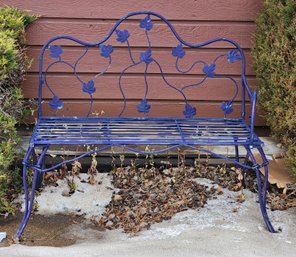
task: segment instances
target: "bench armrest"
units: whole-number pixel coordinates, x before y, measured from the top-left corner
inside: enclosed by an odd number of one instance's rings
[[[248,84],[245,76],[243,76],[244,91],[245,89],[248,97],[249,97],[251,104],[251,111],[250,120],[251,138],[251,142],[253,142],[254,136],[254,127],[256,111],[256,110],[257,92],[255,88],[253,92]],[[245,105],[245,95],[244,93],[243,100],[243,106]],[[243,108],[243,114],[245,109]]]
[[[251,107],[252,105],[250,120],[251,136],[251,141],[253,141],[254,135],[254,124],[256,112],[256,108],[257,94],[256,89],[255,89],[251,97]]]

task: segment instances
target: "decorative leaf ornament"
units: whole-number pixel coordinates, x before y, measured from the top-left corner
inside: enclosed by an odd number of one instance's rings
[[[185,106],[185,109],[183,113],[186,118],[191,118],[195,116],[196,114],[196,108],[187,103]]]
[[[215,76],[215,72],[216,66],[215,64],[209,64],[211,65],[205,64],[203,68],[203,72],[209,77],[213,77]]]
[[[87,83],[83,83],[83,92],[87,93],[91,95],[96,91],[96,89],[94,85],[94,81],[93,80],[89,80]]]
[[[62,47],[57,45],[52,45],[54,46],[49,46],[50,54],[51,57],[54,58],[60,58],[60,56],[63,52],[63,51]]]
[[[229,63],[233,63],[238,60],[241,60],[241,57],[238,51],[236,50],[230,50],[228,54],[227,55],[227,59]]]
[[[152,62],[151,50],[150,49],[146,50],[147,51],[141,53],[140,56],[140,60],[146,62],[144,63],[148,64]]]
[[[172,55],[179,58],[183,58],[185,55],[185,49],[184,51],[183,46],[181,43],[176,46],[178,47],[173,48],[172,51]]]
[[[140,21],[140,27],[148,31],[150,31],[151,30],[153,26],[150,16],[149,15],[147,16],[143,19]]]
[[[57,97],[59,96],[54,95],[52,101],[51,100],[49,104],[51,108],[51,109],[56,110],[62,109],[63,107],[63,101],[62,101]]]
[[[110,58],[109,57],[113,51],[113,49],[112,45],[100,45],[100,49],[101,55],[102,56],[106,58]]]
[[[127,41],[130,35],[128,31],[129,30],[121,30],[123,31],[119,30],[116,30],[117,37],[117,41],[123,43]]]
[[[227,115],[233,112],[233,105],[232,101],[228,101],[226,102],[222,102],[221,106],[220,106],[222,111],[223,111],[225,115]]]
[[[141,101],[137,106],[138,113],[139,112],[147,113],[149,112],[151,107],[148,103],[146,99],[142,99]]]

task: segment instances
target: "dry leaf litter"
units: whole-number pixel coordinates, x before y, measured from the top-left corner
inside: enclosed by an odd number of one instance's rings
[[[121,166],[116,168],[113,164],[112,176],[113,180],[113,185],[117,190],[114,191],[110,202],[106,205],[105,210],[101,217],[97,222],[99,226],[109,229],[123,229],[124,232],[134,235],[143,229],[147,229],[154,223],[169,219],[176,213],[192,208],[194,209],[203,207],[211,197],[215,198],[217,194],[223,194],[222,188],[227,188],[232,191],[241,191],[236,202],[244,202],[245,198],[243,191],[243,177],[240,169],[233,167],[230,168],[225,165],[213,166],[196,161],[194,167],[189,167],[185,166],[185,157],[183,157],[177,167],[172,167],[169,162],[165,165],[159,168],[154,166],[153,160],[150,160],[150,164],[143,167],[138,167],[133,159],[130,166],[124,167],[124,157],[120,155]],[[76,192],[74,177],[79,175],[82,168],[81,164],[76,160],[72,165],[72,169],[68,172],[67,165],[63,166],[57,171],[45,174],[45,180],[47,184],[55,184],[58,179],[66,179],[69,187],[69,192],[63,192],[63,196],[70,196]],[[267,201],[272,210],[283,210],[296,205],[295,196],[295,190],[287,192],[281,193],[279,189],[274,186],[269,185],[269,191],[267,197]],[[97,165],[96,156],[93,155],[92,161],[87,173],[88,177],[87,181],[82,181],[93,185],[101,181],[96,181]],[[247,188],[256,193],[257,189],[256,179],[253,172],[247,172],[245,178],[245,183]],[[213,181],[213,185],[218,184],[218,187],[210,187],[198,184],[194,179],[197,178],[206,178]]]

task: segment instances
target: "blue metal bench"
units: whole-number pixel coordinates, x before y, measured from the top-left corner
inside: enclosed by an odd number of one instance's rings
[[[256,91],[252,92],[246,80],[245,71],[245,59],[243,51],[236,42],[228,38],[218,38],[199,44],[190,44],[182,39],[168,20],[156,13],[146,11],[131,13],[119,20],[104,39],[95,43],[88,43],[69,36],[58,36],[51,39],[41,49],[39,68],[38,119],[23,162],[23,178],[25,197],[25,212],[20,226],[15,237],[20,238],[30,216],[33,207],[36,184],[37,179],[44,173],[57,168],[62,165],[93,153],[98,152],[114,146],[119,146],[125,149],[144,154],[155,154],[185,146],[193,150],[202,151],[231,162],[242,168],[243,174],[246,169],[254,170],[257,177],[260,208],[267,228],[271,232],[275,232],[270,222],[266,209],[266,195],[268,180],[268,163],[262,148],[263,144],[254,132],[254,123],[256,104]],[[122,70],[118,78],[118,87],[123,99],[122,109],[116,117],[93,116],[93,96],[96,91],[96,80],[106,73],[113,63],[112,54],[114,49],[107,41],[113,37],[125,47],[128,52],[129,65]],[[82,91],[90,98],[89,111],[83,116],[58,116],[58,110],[63,108],[64,104],[48,81],[47,72],[55,65],[64,65],[71,69],[75,78],[80,83]],[[194,83],[178,87],[167,79],[161,64],[162,60],[155,59],[149,35],[154,25],[154,19],[165,23],[175,36],[176,44],[168,53],[174,56],[176,71],[185,76],[194,68],[201,70],[203,77]],[[227,101],[222,102],[220,108],[224,118],[209,118],[195,117],[197,110],[187,99],[186,91],[190,88],[198,88],[204,85],[205,81],[219,78],[226,78],[234,91],[233,97]],[[152,117],[148,115],[152,105],[147,99],[149,88],[147,73],[150,65],[154,65],[159,71],[159,75],[169,90],[173,90],[183,99],[184,105],[183,117]],[[128,70],[141,64],[143,68],[143,81],[144,95],[140,96],[141,100],[137,106],[138,116],[128,117],[124,116],[127,103],[125,93],[123,78]],[[46,154],[49,148],[55,145],[96,145],[95,149],[88,151],[72,160],[67,160],[48,168],[42,165]],[[221,41],[229,44],[229,49],[217,56],[209,63],[202,60],[195,61],[188,69],[184,70],[180,67],[180,63],[189,48],[200,48]],[[96,49],[100,60],[106,64],[106,68],[88,81],[83,81],[77,70],[78,65],[85,56],[90,48]],[[144,31],[148,46],[136,58],[128,40],[132,36],[128,30],[124,29],[124,21],[130,17],[139,15],[139,29]],[[73,64],[63,58],[64,50],[58,40],[69,40],[85,47],[80,55]],[[235,62],[241,64],[241,71],[240,82],[230,76],[216,74],[217,62],[222,59],[226,60],[233,66]],[[201,146],[233,146],[235,150],[235,158],[219,155]],[[239,93],[239,86],[242,100],[239,118],[228,118],[234,108],[234,102]],[[34,173],[31,192],[29,195],[26,174],[28,168],[33,169]],[[162,145],[159,150],[146,152],[137,145]],[[56,111],[55,116],[43,116],[43,108],[46,104]],[[42,101],[45,87],[52,95],[52,100],[47,103]],[[246,155],[243,163],[239,159],[239,146],[243,146],[246,150]],[[250,120],[246,121],[246,100],[251,102],[251,111]],[[254,149],[258,150],[262,158],[262,163],[258,164],[254,157]],[[50,64],[44,67],[44,53],[49,53],[51,60]],[[261,180],[259,168],[264,168],[265,172],[264,181]],[[41,154],[37,157],[36,148],[41,149]],[[252,166],[248,165],[248,160],[252,162]]]

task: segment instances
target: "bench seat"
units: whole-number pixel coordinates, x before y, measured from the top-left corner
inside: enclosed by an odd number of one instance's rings
[[[32,139],[36,145],[76,144],[101,144],[116,145],[120,144],[125,145],[141,145],[145,144],[150,145],[173,145],[177,144],[184,145],[188,144],[195,145],[246,145],[250,144],[251,137],[250,128],[242,119],[204,118],[174,118],[162,117],[155,118],[149,117],[124,117],[120,118],[116,117],[41,117],[37,125]],[[260,145],[261,141],[255,135],[254,143]]]

